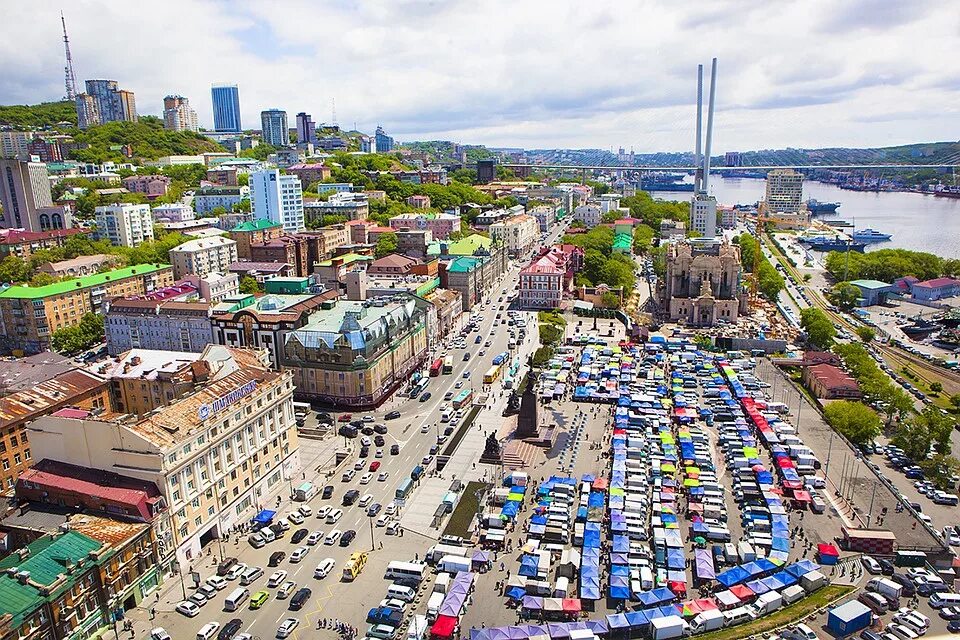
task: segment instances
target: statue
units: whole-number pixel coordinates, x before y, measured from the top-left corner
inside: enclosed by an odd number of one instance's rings
[[[481,457],[484,459],[499,459],[501,455],[501,447],[495,433],[490,433],[487,437],[485,443],[484,451]]]

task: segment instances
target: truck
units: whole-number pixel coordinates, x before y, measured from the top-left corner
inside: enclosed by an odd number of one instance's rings
[[[433,592],[427,602],[427,607],[426,616],[428,621],[435,621],[445,598],[444,594],[437,592]]]
[[[702,633],[719,629],[724,626],[724,617],[722,611],[718,609],[714,609],[700,613],[694,617],[690,624],[690,632],[695,634]]]
[[[867,590],[876,592],[894,599],[899,599],[902,592],[902,586],[895,582],[886,578],[878,577],[870,580],[867,584],[866,588]]]
[[[376,607],[370,609],[367,615],[366,622],[372,625],[388,625],[394,627],[399,626],[403,619],[403,610],[389,607]]]
[[[805,597],[806,593],[802,587],[798,585],[791,585],[783,590],[781,594],[784,605],[788,605]]]
[[[927,559],[925,552],[915,551],[897,551],[894,557],[894,564],[898,567],[921,567],[925,566]]]
[[[746,606],[752,610],[754,617],[759,617],[772,612],[781,607],[783,603],[781,594],[776,591],[769,591],[762,594],[752,603]]]
[[[670,640],[687,635],[689,627],[680,615],[671,615],[655,619],[651,621],[651,632],[653,640]]]
[[[455,555],[445,555],[440,561],[437,566],[439,571],[454,574],[461,572],[469,572],[471,568],[471,563],[470,559]]]
[[[756,554],[751,544],[741,541],[737,546],[738,553],[741,563],[748,563],[756,560]]]

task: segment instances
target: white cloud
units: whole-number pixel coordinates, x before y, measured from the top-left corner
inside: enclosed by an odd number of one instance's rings
[[[221,81],[239,84],[245,126],[258,126],[260,110],[272,107],[311,112],[318,121],[329,120],[332,98],[341,124],[371,131],[379,122],[400,140],[441,138],[500,146],[551,147],[634,147],[637,151],[680,150],[691,147],[696,64],[720,58],[715,145],[717,151],[777,147],[864,146],[957,138],[957,77],[946,66],[959,53],[956,36],[960,15],[945,3],[911,2],[906,12],[882,0],[814,0],[800,3],[738,2],[645,2],[534,0],[367,1],[191,2],[172,0],[145,11],[104,0],[88,0],[66,5],[36,0],[4,7],[5,39],[0,40],[0,102],[9,103],[57,99],[63,94],[59,10],[64,5],[78,78],[111,78],[135,92],[140,112],[158,114],[164,94],[179,93],[189,97],[205,125],[211,125],[210,85]]]

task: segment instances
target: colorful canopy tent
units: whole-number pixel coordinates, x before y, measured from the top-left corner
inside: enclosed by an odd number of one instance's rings
[[[817,549],[817,558],[822,565],[831,566],[837,564],[839,557],[839,550],[833,544],[825,543],[819,543]],[[789,571],[789,567],[786,569]]]
[[[454,632],[458,623],[458,619],[456,616],[444,615],[439,615],[431,628],[431,638],[442,640],[453,637]]]
[[[735,596],[741,601],[750,601],[757,595],[746,585],[741,585],[732,586],[728,591]]]

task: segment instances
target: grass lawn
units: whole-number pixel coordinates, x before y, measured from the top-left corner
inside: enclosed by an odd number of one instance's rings
[[[443,534],[465,537],[469,537],[471,524],[478,510],[479,502],[477,495],[478,490],[482,490],[481,497],[489,489],[490,485],[480,482],[472,481],[467,483],[462,496],[450,518]]]
[[[835,601],[853,591],[854,587],[843,585],[828,585],[812,595],[778,611],[771,615],[762,617],[753,622],[697,636],[701,640],[735,640],[772,631],[799,621],[815,611]]]
[[[474,421],[481,408],[480,406],[473,406],[470,411],[466,416],[463,423],[453,435],[452,439],[443,450],[441,455],[447,456],[451,456],[454,452]]]

